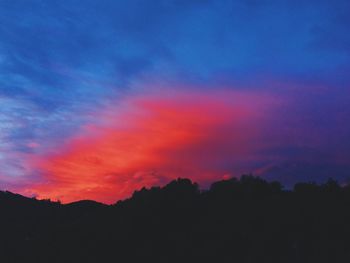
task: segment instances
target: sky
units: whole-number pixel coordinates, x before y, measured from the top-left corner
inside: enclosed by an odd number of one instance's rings
[[[251,173],[269,180],[278,180],[288,187],[299,181],[323,182],[331,176],[343,184],[350,182],[350,33],[350,2],[346,0],[235,0],[127,0],[54,0],[50,1],[28,0],[0,0],[0,189],[13,191],[27,196],[60,200],[65,203],[83,199],[90,199],[110,203],[129,197],[137,189],[165,184],[178,177],[187,177],[206,188],[211,182]]]

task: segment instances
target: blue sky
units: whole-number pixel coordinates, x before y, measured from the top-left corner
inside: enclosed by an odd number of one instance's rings
[[[72,1],[0,0],[0,164],[2,171],[0,178],[0,188],[7,188],[37,179],[39,172],[30,168],[25,162],[29,155],[40,155],[55,152],[58,146],[68,140],[85,124],[97,122],[95,113],[98,109],[122,102],[124,97],[135,93],[146,92],[152,82],[161,87],[182,86],[206,93],[224,86],[234,90],[266,92],[272,96],[288,98],[277,116],[271,116],[272,124],[269,140],[279,140],[279,147],[266,147],[266,155],[283,157],[251,164],[252,169],[263,167],[267,177],[284,179],[282,173],[291,174],[287,183],[302,179],[323,180],[330,172],[325,173],[325,166],[337,173],[339,180],[346,181],[348,176],[350,149],[348,139],[350,132],[350,90],[350,34],[349,1],[271,1],[242,0],[238,1],[188,0]],[[282,172],[269,172],[270,165],[281,167]],[[307,141],[317,136],[319,141],[311,146],[307,145]],[[299,168],[292,172],[290,163],[297,163]]]

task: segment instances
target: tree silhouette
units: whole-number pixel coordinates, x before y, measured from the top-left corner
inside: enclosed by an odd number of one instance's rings
[[[42,201],[7,192],[0,192],[0,205],[1,209],[0,224],[0,254],[3,262],[248,262],[277,262],[350,262],[350,191],[348,186],[341,186],[335,181],[331,179],[320,185],[313,183],[297,183],[292,190],[284,190],[280,182],[268,182],[259,177],[244,175],[240,179],[234,178],[227,180],[215,182],[206,190],[200,190],[197,184],[187,179],[179,178],[162,187],[143,188],[135,192],[130,198],[109,206],[92,201],[85,200],[65,205],[47,200]]]

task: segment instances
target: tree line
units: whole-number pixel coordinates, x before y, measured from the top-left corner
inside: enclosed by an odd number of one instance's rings
[[[57,202],[28,198],[8,192],[0,192],[0,257],[6,262],[240,262],[244,263],[303,262],[350,262],[350,187],[340,185],[330,178],[325,184],[307,183],[297,183],[292,190],[284,189],[280,182],[268,182],[261,178],[250,175],[245,175],[238,179],[234,178],[213,183],[208,190],[200,190],[197,184],[187,179],[179,178],[162,187],[143,188],[137,191],[128,199],[120,201],[110,206],[87,200],[64,205]]]

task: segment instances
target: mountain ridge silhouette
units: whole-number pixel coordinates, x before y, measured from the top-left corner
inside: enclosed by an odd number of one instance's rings
[[[38,200],[9,192],[0,192],[0,234],[0,254],[4,262],[249,262],[350,262],[350,187],[340,185],[332,179],[321,185],[313,183],[299,183],[291,190],[285,190],[279,182],[268,182],[261,178],[245,174],[239,179],[234,178],[213,183],[208,190],[200,190],[197,184],[188,179],[179,178],[162,187],[143,188],[135,192],[130,198],[108,205],[90,200],[82,200],[67,204],[45,200]]]

